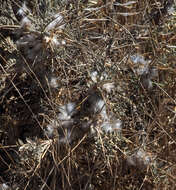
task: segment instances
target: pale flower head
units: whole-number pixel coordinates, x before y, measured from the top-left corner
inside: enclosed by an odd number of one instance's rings
[[[139,149],[139,150],[130,156],[127,157],[127,162],[128,166],[133,166],[138,168],[139,169],[146,169],[146,167],[150,165],[151,160],[151,156],[142,149]]]
[[[47,36],[44,37],[44,41],[45,43],[50,45],[54,48],[58,48],[57,47],[66,45],[66,41],[64,40],[59,40],[56,35],[55,35],[51,37]]]
[[[58,48],[61,44],[58,40],[56,36],[52,36],[54,37],[51,39],[51,45],[56,48],[57,46]]]
[[[49,83],[52,88],[58,88],[59,84],[58,83],[58,79],[55,77],[51,77]]]
[[[17,14],[23,17],[25,17],[30,11],[26,5],[26,1],[24,1],[21,8],[18,10]]]
[[[145,58],[141,55],[136,54],[131,56],[130,57],[130,58],[134,65],[134,70],[136,74],[140,75],[147,74],[149,71],[149,65],[150,61],[143,59]]]
[[[112,129],[115,131],[119,131],[119,133],[122,129],[122,124],[121,120],[117,119],[116,120],[112,122]]]
[[[97,112],[101,112],[103,108],[105,105],[105,104],[104,100],[100,99],[96,102],[94,109],[95,113]]]
[[[111,123],[108,121],[104,121],[102,125],[101,126],[102,130],[106,132],[112,132],[113,131]]]
[[[56,29],[57,27],[62,28],[63,26],[61,24],[63,20],[63,16],[59,13],[58,12],[55,16],[54,14],[54,20],[48,24],[46,28],[45,27],[45,31],[49,32],[50,31]]]
[[[109,133],[114,132],[121,132],[122,126],[122,122],[119,120],[110,121],[110,118],[109,120],[105,120],[101,126],[102,129],[106,132],[111,132]]]
[[[94,71],[90,73],[91,80],[95,83],[97,83],[98,79],[98,72],[96,71]]]
[[[54,131],[54,126],[52,124],[48,124],[45,130],[45,135],[49,137],[49,138],[53,137]]]
[[[72,115],[73,115],[76,105],[75,103],[71,102],[69,103],[59,107],[60,114],[59,112],[58,117],[58,119],[62,121],[63,120],[70,120]]]
[[[1,184],[0,185],[0,190],[10,190],[11,188],[5,183]]]
[[[104,84],[103,84],[102,88],[108,92],[109,94],[112,90],[113,88],[114,90],[114,83],[106,83]]]
[[[23,28],[28,29],[32,27],[32,23],[31,22],[27,16],[26,16],[22,18],[21,23],[21,28]]]

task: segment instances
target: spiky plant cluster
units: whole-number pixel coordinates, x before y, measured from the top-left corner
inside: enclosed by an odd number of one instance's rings
[[[7,0],[0,4],[0,111],[0,189],[57,189],[70,190],[85,189],[89,190],[104,189],[175,189],[175,111],[175,73],[174,68],[175,56],[175,5],[173,0],[165,1],[108,1],[98,0],[76,1],[50,1],[46,0],[38,1],[11,1]]]

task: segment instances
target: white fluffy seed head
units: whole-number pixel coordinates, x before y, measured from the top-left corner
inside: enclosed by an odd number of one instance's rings
[[[101,110],[100,114],[103,119],[106,120],[108,119],[108,116],[106,110],[106,106],[104,106]]]
[[[64,40],[62,40],[61,43],[62,45],[66,45],[66,41]]]
[[[143,169],[147,167],[150,163],[151,162],[151,158],[143,149],[139,149],[139,150],[130,156],[127,157],[127,163],[129,166],[133,166],[138,168],[139,169]]]
[[[175,10],[174,6],[172,6],[168,8],[168,14],[170,15],[174,15],[175,14]]]
[[[61,44],[58,40],[56,36],[54,36],[51,40],[51,45],[56,48],[60,46]]]
[[[24,17],[31,11],[27,8],[26,4],[25,0],[22,6],[18,11],[17,14],[23,17]]]
[[[136,74],[140,75],[147,74],[149,70],[148,64],[144,65],[139,65],[138,68],[135,69]]]
[[[114,90],[114,83],[106,83],[104,84],[103,84],[102,88],[108,92],[109,94],[112,90],[113,88]]]
[[[58,81],[56,77],[51,77],[50,81],[49,82],[50,86],[53,88],[58,88],[59,84],[58,85]]]
[[[97,83],[98,77],[98,72],[96,71],[94,71],[90,73],[91,80],[95,83]]]
[[[4,184],[0,184],[0,190],[10,190],[11,189],[7,184],[3,183]]]
[[[49,138],[53,137],[54,131],[54,126],[52,124],[48,124],[45,131],[45,135],[49,137]]]
[[[113,132],[112,126],[110,122],[109,121],[105,121],[104,123],[103,121],[103,125],[102,123],[101,127],[103,130],[104,131],[107,133],[108,132]]]
[[[113,4],[115,5],[125,7],[130,6],[137,3],[135,2],[137,1],[130,1],[126,3],[121,3],[117,2]]]
[[[99,114],[103,117],[107,117],[106,111],[106,107],[105,103],[103,99],[99,99],[95,104],[94,107],[94,113],[101,113]]]
[[[143,59],[145,58],[141,55],[136,54],[131,56],[130,57],[130,58],[133,63],[135,68],[134,69],[135,73],[139,75],[147,74],[149,71],[149,65],[150,61]]]
[[[108,78],[108,74],[106,72],[102,72],[100,78],[101,81],[109,79]]]
[[[105,104],[104,100],[100,99],[101,100],[98,100],[95,106],[95,109],[97,109],[97,111],[100,110],[102,110],[105,105]]]
[[[105,120],[101,126],[102,128],[105,132],[111,132],[109,133],[114,132],[121,132],[122,126],[122,122],[120,120],[116,120],[111,122],[112,121],[107,120],[106,122]]]
[[[67,113],[70,115],[72,114],[76,106],[76,104],[72,102],[68,102],[70,103],[66,104]]]
[[[54,120],[49,121],[51,122],[46,126],[45,132],[44,130],[45,136],[46,134],[49,138],[53,137],[55,129],[59,126],[59,125],[58,121],[53,119]]]
[[[120,132],[122,129],[122,122],[121,121],[117,119],[118,120],[113,121],[112,126],[112,127],[115,132],[116,130]]]
[[[60,112],[58,116],[58,119],[62,121],[65,120],[70,120],[75,108],[76,104],[71,102],[62,106],[60,106],[59,110]]]
[[[61,105],[59,109],[60,113],[58,115],[58,119],[61,120],[69,120],[71,118],[69,114],[67,112],[66,107],[64,104],[62,107]]]
[[[45,29],[45,31],[49,32],[49,31],[53,30],[59,26],[62,22],[63,20],[63,16],[59,13],[54,16],[54,20],[48,24],[48,25]]]
[[[138,63],[143,64],[144,64],[145,66],[146,62],[143,56],[138,54],[133,54],[135,55],[130,56],[131,61],[135,64],[140,64]]]
[[[31,22],[27,16],[26,16],[22,18],[21,23],[21,28],[28,29],[32,27],[32,23]]]
[[[45,35],[44,40],[45,43],[50,45],[54,48],[56,48],[60,46],[64,46],[66,43],[66,41],[64,40],[59,40],[58,41],[57,36],[50,37],[46,36]]]

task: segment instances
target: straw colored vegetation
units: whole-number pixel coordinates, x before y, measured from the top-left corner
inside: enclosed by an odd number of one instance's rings
[[[59,0],[25,0],[1,0],[0,5],[0,190],[133,190],[176,190],[176,77],[176,12],[174,0],[138,0],[134,1],[126,0]]]

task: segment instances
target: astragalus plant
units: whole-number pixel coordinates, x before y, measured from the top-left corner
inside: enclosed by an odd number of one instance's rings
[[[83,1],[73,0],[52,1],[46,0],[19,1],[7,0],[0,3],[0,148],[0,189],[53,189],[72,190],[83,189],[89,190],[106,189],[175,189],[176,166],[175,153],[175,60],[175,5],[173,0],[129,1],[121,1],[87,0]]]

